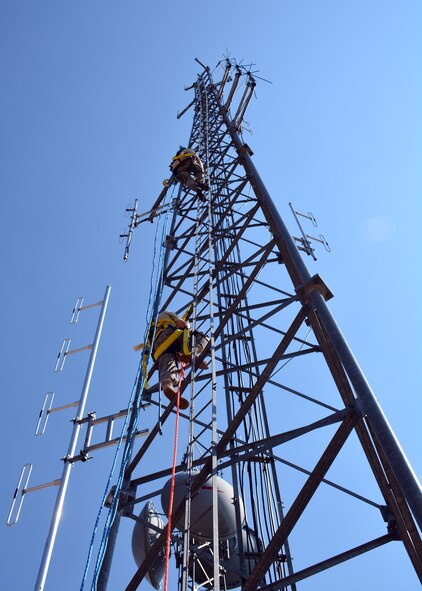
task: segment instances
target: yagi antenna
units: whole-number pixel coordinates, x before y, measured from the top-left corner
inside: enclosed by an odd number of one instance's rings
[[[138,203],[138,199],[135,199],[133,208],[130,207],[125,210],[127,214],[130,213],[130,221],[127,233],[120,234],[120,238],[126,238],[126,242],[124,254],[124,261],[128,260],[130,246],[132,241],[133,231],[136,227],[137,211]]]
[[[133,207],[129,206],[125,209],[126,215],[130,215],[130,220],[127,232],[123,231],[119,236],[122,241],[126,237],[126,243],[123,257],[124,261],[128,260],[130,248],[134,231],[137,227],[137,226],[146,221],[153,222],[154,218],[170,209],[170,211],[174,211],[176,204],[176,199],[173,199],[168,203],[161,204],[154,207],[150,210],[139,215],[137,211],[139,200],[135,199]],[[156,202],[157,205],[164,197],[168,189],[174,182],[173,176],[169,179],[163,180],[164,187],[159,197]]]
[[[291,202],[289,202],[289,205],[299,228],[302,237],[293,236],[299,250],[303,251],[310,256],[316,261],[317,260],[314,249],[312,246],[312,241],[320,242],[324,247],[327,252],[331,252],[331,248],[323,235],[321,234],[317,237],[311,235],[306,233],[305,232],[299,220],[299,216],[309,220],[315,228],[318,228],[318,224],[314,216],[311,212],[303,213],[295,210]]]
[[[43,591],[59,524],[72,466],[74,462],[82,458],[75,453],[81,426],[87,421],[84,417],[86,403],[90,387],[95,362],[107,308],[111,287],[107,286],[103,300],[87,306],[83,306],[83,298],[78,298],[74,307],[70,321],[73,325],[78,322],[80,311],[97,306],[101,307],[94,339],[92,344],[70,352],[70,339],[64,339],[56,364],[55,371],[61,371],[67,355],[86,349],[91,350],[84,382],[79,400],[68,404],[53,408],[54,392],[47,392],[38,419],[35,434],[40,437],[45,431],[48,418],[51,413],[72,407],[77,407],[76,416],[72,420],[73,426],[67,454],[64,459],[64,465],[61,478],[56,479],[49,482],[29,487],[28,485],[32,470],[32,464],[28,463],[23,466],[13,497],[10,510],[6,522],[9,527],[16,524],[20,515],[24,498],[27,493],[53,486],[58,486],[57,496],[50,527],[37,579],[36,590]],[[107,421],[111,422],[118,417],[114,416]],[[110,444],[114,443],[110,435]]]

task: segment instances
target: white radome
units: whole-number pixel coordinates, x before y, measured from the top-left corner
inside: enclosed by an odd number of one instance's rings
[[[136,522],[132,535],[132,550],[135,561],[138,567],[141,565],[150,549],[159,536],[161,531],[164,527],[164,523],[156,511],[153,502],[147,502],[139,516],[139,521]],[[165,561],[165,550],[163,549],[157,557],[145,577],[155,589],[159,590],[164,575]]]
[[[193,536],[201,540],[210,540],[213,536],[212,511],[212,478],[210,477],[192,499],[191,506],[191,519],[190,529]],[[236,511],[233,487],[221,478],[217,476],[218,515],[219,540],[227,540],[235,536],[237,531],[236,522]],[[176,473],[173,506],[173,512],[185,498],[189,476],[186,472]],[[161,501],[164,512],[168,515],[170,497],[171,479],[164,486],[161,496]],[[177,529],[183,530],[185,526],[185,514],[174,524]],[[245,517],[243,502],[238,500],[241,524],[243,524]]]

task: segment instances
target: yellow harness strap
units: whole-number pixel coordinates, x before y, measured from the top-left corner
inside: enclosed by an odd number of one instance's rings
[[[180,336],[183,332],[183,354],[188,355],[192,354],[189,348],[189,329],[180,329],[176,328],[173,332],[156,350],[153,354],[154,361],[157,361],[161,354],[167,350]],[[171,326],[175,326],[170,319],[165,319],[156,321],[156,326],[155,339],[157,339],[164,329]],[[147,355],[145,354],[143,359],[142,369],[146,377],[144,388],[148,388],[148,380],[149,376],[147,370]],[[184,314],[182,319],[186,320],[191,312],[192,308],[191,304]],[[143,343],[136,345],[132,348],[136,351],[142,350],[144,347]],[[151,347],[148,339],[147,343],[147,347]]]
[[[167,320],[161,320],[157,321],[156,325],[156,329],[154,337],[154,340],[156,340],[164,329],[171,326],[175,326],[171,321],[166,319]],[[134,345],[133,348],[134,351],[138,351],[143,349],[145,344],[141,343],[140,344]],[[151,347],[150,340],[148,338],[147,343],[147,347]]]
[[[149,385],[148,383],[149,377],[149,373],[147,369],[147,365],[148,355],[145,353],[143,357],[142,366],[142,371],[145,376],[144,389],[148,389]]]
[[[189,329],[175,329],[173,333],[166,339],[161,344],[155,351],[153,355],[155,361],[159,358],[161,354],[167,350],[183,333],[182,346],[184,355],[190,355],[191,351],[189,347]]]
[[[161,354],[171,346],[179,337],[182,334],[183,330],[181,329],[175,329],[173,333],[166,339],[161,344],[155,351],[153,355],[155,361],[159,358]]]
[[[182,153],[173,157],[172,158],[173,161],[179,160],[183,160],[189,158],[193,158],[195,157],[194,154],[190,154]]]
[[[183,354],[186,355],[190,355],[191,353],[191,351],[189,347],[189,330],[185,329],[187,330],[183,330]]]

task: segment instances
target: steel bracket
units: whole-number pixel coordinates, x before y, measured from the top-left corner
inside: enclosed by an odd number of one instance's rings
[[[312,292],[316,290],[320,292],[326,302],[333,297],[333,294],[318,274],[317,275],[312,276],[310,280],[299,286],[295,289],[297,295],[299,299],[303,305],[308,305]]]
[[[249,145],[247,143],[243,143],[237,150],[238,154],[241,155],[245,152],[250,156],[254,155],[253,154],[253,152]]]

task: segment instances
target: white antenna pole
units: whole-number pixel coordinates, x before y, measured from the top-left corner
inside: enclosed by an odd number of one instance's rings
[[[35,587],[35,591],[42,591],[44,588],[48,570],[57,533],[72,466],[71,460],[74,455],[81,426],[80,422],[83,417],[97,352],[102,330],[108,302],[111,286],[107,286],[102,304],[100,315],[88,365],[76,416],[74,420],[74,425],[70,441],[67,455],[64,461],[64,466],[49,532],[46,542],[42,559]]]

